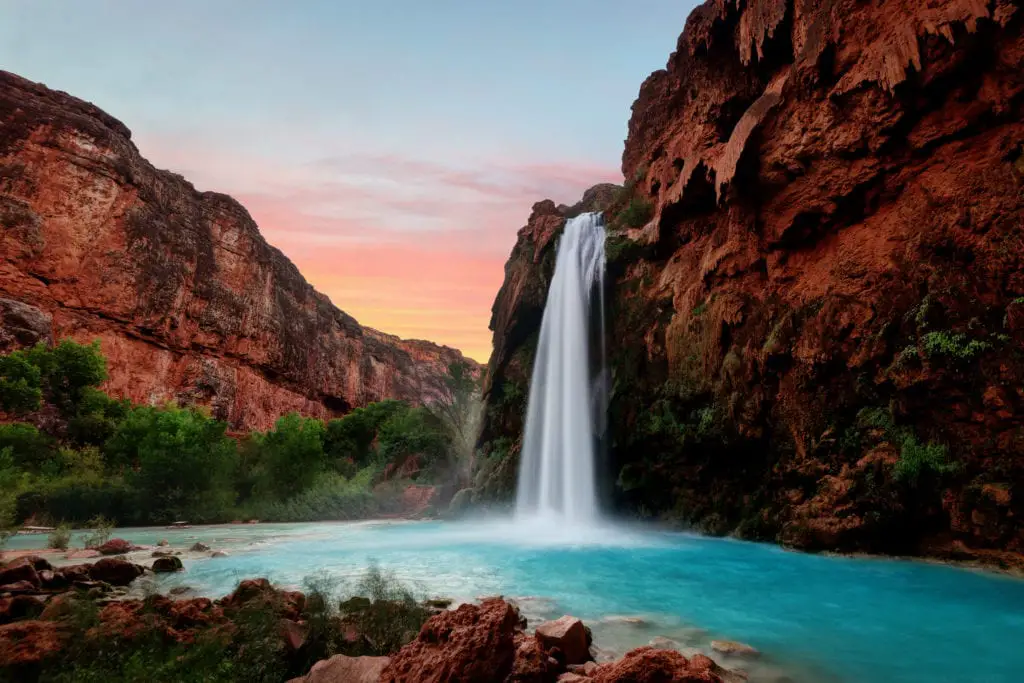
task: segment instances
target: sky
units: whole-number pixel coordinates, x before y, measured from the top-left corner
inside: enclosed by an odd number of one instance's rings
[[[127,124],[141,153],[158,167],[181,173],[200,189],[230,193],[246,206],[267,240],[294,261],[308,281],[363,324],[389,333],[447,344],[484,363],[491,352],[490,308],[503,279],[503,267],[534,202],[547,198],[570,205],[597,182],[621,182],[620,159],[632,103],[645,76],[664,66],[694,2],[690,0],[294,0],[179,0],[170,3],[147,0],[0,0],[0,67],[90,101]]]

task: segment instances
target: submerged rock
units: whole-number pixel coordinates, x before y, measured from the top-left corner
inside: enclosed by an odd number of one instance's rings
[[[711,648],[717,652],[726,655],[743,658],[756,658],[760,656],[760,652],[751,646],[740,642],[725,640],[713,640],[710,644]]]
[[[191,551],[196,552],[206,552],[210,551],[210,546],[200,542],[195,542],[190,548]]]
[[[152,570],[156,573],[169,573],[183,570],[184,569],[182,561],[177,556],[171,556],[167,557],[160,557],[152,564]]]

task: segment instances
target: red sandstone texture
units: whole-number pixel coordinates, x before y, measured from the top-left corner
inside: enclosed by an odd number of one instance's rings
[[[622,162],[627,185],[609,217],[609,356],[613,380],[607,489],[620,505],[697,524],[709,531],[772,539],[801,547],[937,554],[1009,565],[1024,548],[1024,194],[1024,8],[1013,0],[890,1],[710,0],[693,12],[666,68],[647,78],[634,105]],[[488,373],[489,400],[495,412],[485,427],[484,445],[506,436],[514,447],[521,430],[517,400],[528,374],[554,253],[550,242],[567,213],[541,203],[518,238],[494,312],[495,350]],[[899,473],[903,464],[946,447],[945,471],[925,466],[918,477]],[[650,220],[626,223],[623,210],[629,202],[650,204]]]
[[[382,683],[553,683],[557,680],[598,681],[605,683],[721,683],[723,670],[706,656],[698,655],[688,660],[677,652],[643,648],[632,651],[621,660],[601,666],[573,667],[579,673],[567,674],[566,653],[562,652],[548,639],[531,636],[524,631],[525,623],[514,606],[499,598],[484,600],[480,606],[466,604],[453,611],[446,611],[432,617],[425,623],[416,639],[392,656],[380,679]],[[563,617],[567,626],[570,622],[582,632],[584,628],[581,622],[570,617]],[[548,631],[563,631],[552,622]]]
[[[402,340],[362,326],[310,286],[287,258],[264,240],[245,208],[227,195],[198,191],[180,175],[158,170],[141,157],[123,124],[90,104],[0,70],[0,322],[0,350],[65,336],[84,342],[99,339],[110,364],[109,392],[144,404],[172,400],[210,405],[215,415],[239,429],[266,428],[282,413],[293,410],[326,418],[383,398],[418,399],[425,376],[443,371],[451,361],[465,360],[458,351],[423,341]]]

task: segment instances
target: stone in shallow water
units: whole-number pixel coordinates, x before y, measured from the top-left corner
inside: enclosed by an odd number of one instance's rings
[[[153,571],[157,573],[169,573],[183,570],[183,563],[178,557],[172,556],[167,557],[161,557],[155,560],[152,567]]]
[[[650,626],[650,622],[646,619],[640,616],[624,615],[610,615],[601,619],[601,623],[618,624],[622,624],[640,627]]]
[[[717,652],[725,655],[744,658],[756,658],[760,656],[760,652],[756,649],[749,645],[735,641],[721,640],[713,640],[710,644],[711,648]]]
[[[227,552],[219,550],[218,550],[211,553],[211,558],[219,558],[228,557],[229,555]]]

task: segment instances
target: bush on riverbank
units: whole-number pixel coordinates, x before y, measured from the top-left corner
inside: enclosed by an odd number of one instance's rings
[[[45,620],[35,621],[39,614],[23,616],[20,621],[25,647],[18,651],[0,647],[0,681],[13,680],[25,683],[97,683],[111,681],[162,683],[277,682],[306,674],[314,663],[340,653],[352,656],[392,654],[415,637],[431,611],[391,574],[371,566],[354,586],[352,595],[340,590],[340,583],[324,574],[307,578],[305,595],[276,589],[264,580],[243,580],[231,595],[215,602],[203,598],[175,601],[155,594],[142,600],[106,603],[83,592],[69,592],[59,597],[60,609],[50,609]]]
[[[16,522],[81,524],[99,515],[122,525],[169,523],[183,518],[198,524],[255,518],[267,521],[316,521],[369,517],[390,505],[373,492],[381,480],[397,478],[424,483],[444,483],[459,472],[465,438],[463,424],[451,417],[468,408],[475,386],[464,367],[452,366],[452,380],[440,387],[457,387],[457,392],[433,390],[429,409],[391,400],[372,404],[327,422],[291,414],[280,417],[273,429],[236,440],[226,434],[226,423],[213,419],[204,407],[138,406],[107,396],[98,388],[107,376],[106,362],[97,344],[81,345],[66,339],[51,349],[41,345],[0,357],[0,408],[26,421],[0,425],[0,529]]]

